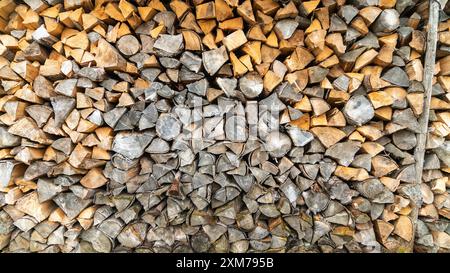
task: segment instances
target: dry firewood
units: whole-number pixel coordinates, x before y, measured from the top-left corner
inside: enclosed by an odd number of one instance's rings
[[[202,58],[205,69],[210,75],[214,75],[222,66],[229,58],[225,47],[223,46],[219,48],[214,50],[207,51],[202,53]]]
[[[116,45],[120,52],[127,56],[136,54],[139,50],[140,46],[139,42],[137,38],[131,35],[126,35],[122,37],[117,41]]]
[[[238,48],[247,42],[246,36],[242,30],[236,30],[236,31],[230,34],[223,39],[222,42],[226,47],[228,51],[232,51]]]
[[[371,26],[372,30],[377,34],[379,33],[382,34],[387,34],[395,30],[399,25],[399,13],[394,9],[384,9],[380,14],[375,21]]]
[[[372,105],[366,97],[360,95],[358,96],[353,96],[347,101],[343,111],[346,117],[349,122],[357,125],[361,125],[366,123],[373,118],[374,114],[374,110]]]
[[[449,28],[444,7],[438,21],[437,2],[351,0],[280,1],[276,0],[111,1],[1,0],[0,5],[0,163],[0,223],[0,252],[108,252],[125,251],[173,252],[394,252],[416,250],[431,252],[448,252],[448,233],[442,225],[442,219],[449,218],[448,193],[450,114],[450,87]]]
[[[126,61],[120,54],[112,45],[102,38],[100,38],[98,42],[97,49],[95,56],[95,60],[97,65],[106,69],[117,69],[125,71],[126,69]]]
[[[345,133],[338,129],[330,127],[315,127],[311,129],[312,133],[317,136],[317,137],[324,146],[328,148],[329,147],[333,145],[345,137]]]

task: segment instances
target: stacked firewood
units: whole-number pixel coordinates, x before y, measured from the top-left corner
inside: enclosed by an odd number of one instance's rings
[[[418,214],[419,218],[416,225],[415,250],[419,252],[449,252],[450,246],[450,198],[448,189],[450,186],[449,176],[450,170],[450,146],[448,141],[448,137],[450,133],[450,105],[447,93],[450,89],[449,83],[450,77],[450,59],[448,47],[450,43],[450,3],[446,7],[440,15],[440,21],[438,25],[436,64],[433,81],[432,94],[430,105],[430,111],[429,124],[424,165],[423,182],[421,185],[422,201],[423,202]]]
[[[424,96],[423,77],[427,35],[428,1],[410,0],[319,0],[305,1],[247,0],[119,0],[23,0],[0,0],[0,250],[6,252],[396,252],[410,251],[414,238],[423,246],[436,245],[444,250],[449,248],[447,223],[437,218],[448,216],[449,209],[447,169],[441,167],[448,161],[447,88],[447,21],[441,21],[439,67],[432,102],[431,129],[424,169],[424,184],[417,184],[414,152],[420,127],[418,119],[423,114]],[[425,194],[418,222],[412,213],[422,201]]]

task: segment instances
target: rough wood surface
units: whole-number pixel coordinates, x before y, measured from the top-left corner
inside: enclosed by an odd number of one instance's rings
[[[422,114],[419,118],[420,133],[417,134],[417,144],[414,151],[414,155],[416,162],[416,177],[414,184],[417,186],[422,183],[422,179],[425,153],[429,118],[430,112],[430,104],[432,95],[433,83],[432,84],[435,65],[435,61],[437,41],[437,33],[440,5],[438,1],[431,0],[430,2],[426,48],[425,61],[424,66],[423,85],[425,90],[424,97],[425,97]],[[419,210],[421,200],[414,200],[414,206],[411,215],[412,222],[416,223],[417,221]],[[408,251],[412,252],[414,247],[414,240],[411,240],[408,249]],[[413,224],[412,237],[414,239],[416,224]]]
[[[438,1],[350,0],[186,0],[122,0],[100,1],[0,0],[0,252],[234,252],[450,252],[448,225],[450,214],[449,180],[450,166],[450,18],[450,5],[440,2],[443,11],[437,15]]]

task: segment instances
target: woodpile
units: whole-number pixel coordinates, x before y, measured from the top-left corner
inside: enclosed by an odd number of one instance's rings
[[[450,130],[450,58],[450,18],[440,18],[436,70],[433,55],[428,56],[430,3],[417,0],[174,0],[170,1],[150,0],[0,0],[0,252],[400,252],[415,251],[446,252],[450,250],[449,214]],[[422,130],[427,102],[425,57],[434,72],[428,134]],[[418,160],[423,134],[427,136],[423,167]]]
[[[450,4],[445,5],[446,0],[440,3],[445,10],[440,14],[439,21],[437,25],[437,37],[436,66],[433,72],[431,95],[429,106],[429,120],[427,134],[426,151],[423,166],[423,174],[421,186],[422,200],[422,205],[418,212],[418,220],[416,226],[414,250],[418,252],[449,252],[450,246],[450,198],[448,189],[450,185],[449,176],[450,170],[448,136],[450,131],[447,131],[450,125],[445,117],[450,115],[450,108],[446,106],[448,102],[446,93],[450,90],[446,82],[449,78],[450,72],[450,67],[445,64],[449,58],[449,53],[446,52],[446,48],[449,44],[447,38],[450,34],[449,28],[450,20]]]

